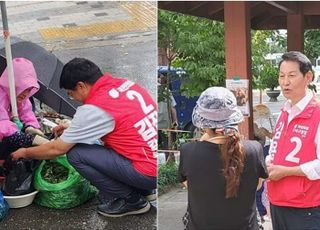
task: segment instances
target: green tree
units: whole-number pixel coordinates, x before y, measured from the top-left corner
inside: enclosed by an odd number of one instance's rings
[[[318,58],[320,55],[320,30],[318,29],[314,29],[312,30],[306,30],[304,34],[304,44],[305,54],[310,60],[314,60]]]
[[[158,47],[164,50],[166,55],[166,57],[169,63],[169,69],[170,67],[172,62],[176,56],[175,49],[174,47],[177,42],[178,35],[179,31],[179,27],[177,25],[176,20],[178,16],[177,14],[168,13],[168,12],[159,9],[158,14]]]
[[[253,84],[253,88],[260,90],[260,103],[262,103],[262,90],[268,88],[272,90],[278,86],[278,75],[277,62],[273,63],[272,60],[270,62],[266,62],[266,58],[267,54],[277,53],[281,53],[286,51],[287,44],[286,40],[286,36],[278,30],[253,30],[251,34],[252,38],[252,68]]]
[[[225,57],[224,34],[224,24],[219,22],[192,16],[185,15],[162,10],[159,10],[158,19],[159,20],[158,27],[158,46],[167,50],[167,57],[171,66],[178,67],[182,67],[189,75],[188,81],[182,81],[182,90],[188,96],[198,95],[206,88],[210,86],[225,86]],[[268,31],[252,31],[252,56],[253,88],[262,89],[275,87],[266,85],[267,80],[262,81],[261,71],[266,63],[265,56],[269,53],[278,53],[285,52],[287,45],[286,36],[278,30],[272,30]],[[263,69],[267,70],[268,66]]]
[[[267,79],[261,79],[267,77],[269,77],[262,71],[274,72],[274,68],[271,69],[272,65],[276,67],[278,63],[272,63],[266,62],[266,58],[267,54],[276,53],[281,53],[286,51],[286,36],[282,35],[279,31],[275,30],[259,30],[255,31],[252,31],[252,66],[253,84],[253,88],[263,90],[267,88],[273,88],[278,85],[277,81],[273,82],[275,78],[272,78],[272,82]]]
[[[170,47],[175,54],[175,55],[172,65],[176,67],[181,67],[185,69],[189,76],[187,81],[183,81],[181,89],[188,96],[193,96],[198,95],[205,89],[210,86],[221,86],[225,85],[225,77],[224,28],[223,23],[201,18],[190,16],[159,10],[159,28],[158,41],[159,47]],[[174,35],[169,31],[174,31]],[[167,41],[171,42],[169,46]],[[169,24],[171,26],[165,26]]]
[[[252,31],[251,34],[252,40],[251,38],[252,44],[251,43],[252,57],[252,66],[253,84],[253,88],[264,90],[265,86],[261,83],[261,75],[262,67],[265,62],[265,56],[268,52],[269,54],[270,49],[267,42],[267,38],[271,35],[269,31]]]

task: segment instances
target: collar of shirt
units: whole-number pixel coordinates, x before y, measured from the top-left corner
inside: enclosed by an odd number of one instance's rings
[[[296,116],[300,114],[306,107],[309,102],[310,102],[313,97],[313,96],[312,92],[308,91],[306,95],[300,101],[294,105],[293,106],[291,100],[287,100],[284,105],[283,110],[288,112],[289,116],[289,122]]]

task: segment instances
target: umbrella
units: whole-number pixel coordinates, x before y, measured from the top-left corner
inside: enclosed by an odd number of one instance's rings
[[[20,39],[16,37],[12,37],[11,43],[12,57],[23,57],[29,59],[33,64],[35,68],[40,86],[39,91],[33,96],[40,101],[44,103],[59,113],[72,117],[76,111],[76,107],[80,105],[80,104],[76,102],[69,99],[65,90],[60,89],[59,85],[60,75],[63,67],[63,63],[53,54],[49,52],[40,46],[34,43]],[[5,52],[5,48],[1,46],[2,43],[0,43],[0,55],[4,55]]]

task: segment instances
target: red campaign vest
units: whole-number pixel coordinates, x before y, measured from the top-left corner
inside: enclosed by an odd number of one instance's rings
[[[102,138],[105,146],[112,149],[121,155],[131,160],[135,169],[142,174],[149,176],[156,176],[157,168],[155,153],[157,146],[157,108],[155,103],[146,90],[129,80],[120,78],[115,78],[108,74],[104,74],[93,86],[84,104],[91,104],[103,109],[115,119],[115,127],[113,131]]]
[[[320,119],[320,110],[319,103],[313,98],[302,112],[287,125],[288,113],[283,110],[276,126],[273,139],[273,143],[270,150],[270,154],[274,156],[273,164],[287,166],[298,166],[302,164],[317,159],[316,146],[314,141]],[[274,205],[303,208],[319,206],[320,204],[320,180],[310,180],[304,176],[289,176],[276,181],[269,181],[267,185],[268,187],[268,194],[270,202]]]

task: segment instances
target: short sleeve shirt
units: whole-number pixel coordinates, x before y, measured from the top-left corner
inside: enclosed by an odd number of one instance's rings
[[[83,105],[78,107],[69,127],[64,131],[60,138],[67,143],[75,143],[94,144],[102,137],[109,133],[113,131],[115,126],[115,122],[112,116],[105,111],[98,107],[93,105]]]
[[[188,210],[191,217],[187,229],[199,229],[203,230],[210,229],[256,229],[256,207],[255,196],[259,178],[267,178],[267,170],[264,161],[263,151],[261,144],[256,141],[248,141],[242,142],[245,148],[246,156],[244,170],[240,179],[240,185],[237,198],[225,199],[225,180],[222,174],[223,167],[219,145],[209,142],[203,141],[199,142],[188,143],[182,146],[180,154],[180,160],[178,177],[181,182],[188,180]]]

